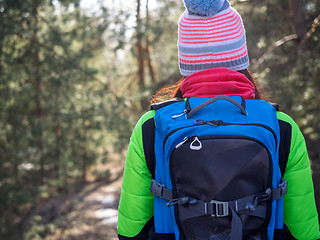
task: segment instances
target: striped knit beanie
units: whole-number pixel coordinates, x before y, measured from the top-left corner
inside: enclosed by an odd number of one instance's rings
[[[179,65],[180,71],[183,76],[188,76],[195,72],[211,68],[222,67],[237,71],[246,69],[249,65],[249,61],[246,44],[245,31],[241,17],[230,5],[227,0],[184,0],[187,11],[183,13],[179,21],[178,51],[179,57]]]

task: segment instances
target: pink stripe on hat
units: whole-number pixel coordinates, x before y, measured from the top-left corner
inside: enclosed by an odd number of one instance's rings
[[[202,34],[202,36],[207,36],[205,37],[199,37],[198,33],[197,35],[190,34],[187,36],[198,36],[196,37],[191,38],[185,37],[181,37],[186,35],[180,33],[179,35],[180,39],[187,40],[192,40],[190,39],[197,40],[214,39],[226,37],[234,35],[238,35],[243,33],[243,28],[239,25],[235,28],[230,29],[230,31],[228,31],[212,32],[209,34]],[[225,33],[227,34],[218,35],[216,35],[221,33]],[[236,32],[231,32],[234,31]]]
[[[210,43],[225,42],[225,41],[238,39],[244,34],[243,29],[241,29],[241,32],[237,35],[231,34],[219,36],[211,37],[205,38],[207,39],[199,38],[181,38],[181,37],[179,38],[181,43],[192,44]],[[223,38],[228,36],[232,36],[234,37],[227,38]],[[213,40],[217,38],[222,38],[222,39],[217,40]],[[205,40],[201,42],[199,41],[196,40],[203,40],[201,39]],[[183,40],[190,40],[188,41],[181,41]],[[209,41],[204,41],[207,40]]]
[[[185,30],[181,28],[179,30],[180,35],[186,36],[191,35],[206,35],[208,31],[209,32],[212,34],[215,34],[228,32],[234,30],[240,26],[241,26],[241,22],[239,18],[235,23],[237,25],[227,25],[222,27],[208,28],[205,30],[201,30],[191,29]],[[225,29],[228,28],[230,29]],[[188,33],[183,33],[186,32]]]

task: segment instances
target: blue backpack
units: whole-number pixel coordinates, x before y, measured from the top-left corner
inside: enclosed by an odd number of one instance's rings
[[[262,100],[245,100],[239,96],[229,97],[222,95],[211,98],[194,97],[172,103],[157,110],[154,118],[155,124],[155,139],[154,143],[155,159],[155,174],[150,189],[151,193],[155,195],[154,204],[154,219],[155,233],[159,235],[158,239],[165,240],[168,235],[176,239],[215,240],[229,239],[233,240],[250,239],[273,239],[274,230],[283,228],[283,197],[286,193],[287,187],[287,181],[281,182],[281,174],[279,166],[279,125],[274,106]]]

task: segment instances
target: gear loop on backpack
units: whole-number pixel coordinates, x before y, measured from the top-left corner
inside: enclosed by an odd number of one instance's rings
[[[193,150],[201,150],[202,148],[202,144],[200,140],[199,141],[198,137],[193,138],[195,139],[190,143],[190,149]],[[193,145],[196,143],[198,143],[198,145]]]

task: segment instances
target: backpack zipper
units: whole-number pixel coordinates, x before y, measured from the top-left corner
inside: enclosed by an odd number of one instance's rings
[[[246,126],[255,126],[264,128],[272,133],[274,137],[276,144],[276,149],[278,145],[278,141],[276,135],[276,134],[272,128],[266,125],[258,123],[226,123],[221,120],[217,120],[205,121],[201,119],[195,119],[193,125],[181,127],[173,130],[168,133],[164,139],[163,148],[164,149],[167,139],[174,133],[182,129],[193,127],[197,126],[206,125],[206,124],[214,127],[221,126],[229,126],[233,125]],[[190,137],[185,137],[183,141],[178,144],[176,147],[176,149],[178,145],[179,148],[184,142],[188,140],[188,139]],[[187,138],[187,140],[185,140],[186,138]],[[180,143],[182,144],[180,145],[179,145]]]
[[[184,115],[189,112],[188,111],[186,108],[181,114],[176,115],[172,116],[172,119],[174,119]]]
[[[179,143],[175,146],[176,149],[183,145],[183,144],[189,140],[189,137],[185,137],[184,140]]]

